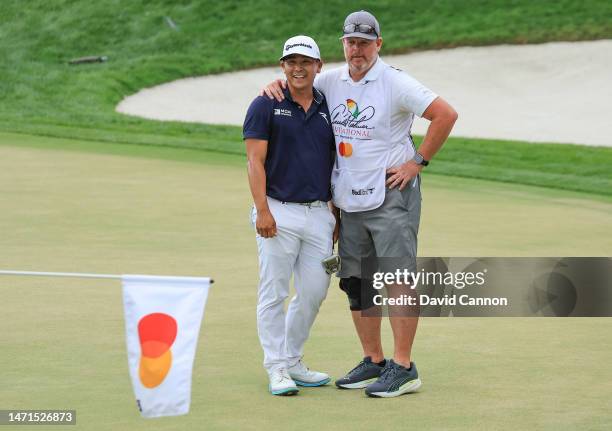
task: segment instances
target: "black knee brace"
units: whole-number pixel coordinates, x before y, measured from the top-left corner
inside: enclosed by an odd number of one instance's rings
[[[349,302],[349,307],[351,311],[359,311],[368,309],[374,305],[373,300],[374,292],[371,281],[362,279],[355,277],[351,277],[349,278],[341,278],[339,285],[340,289],[344,291],[347,294]],[[362,282],[365,282],[363,288],[362,287]]]

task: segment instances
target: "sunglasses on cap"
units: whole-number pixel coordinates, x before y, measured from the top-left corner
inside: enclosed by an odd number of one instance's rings
[[[343,30],[344,34],[348,34],[357,32],[367,34],[373,34],[377,36],[379,36],[378,35],[374,27],[371,26],[366,24],[348,24],[343,27]]]

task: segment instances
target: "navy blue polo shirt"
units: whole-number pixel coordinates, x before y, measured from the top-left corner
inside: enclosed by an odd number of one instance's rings
[[[335,146],[328,108],[323,94],[313,88],[314,98],[308,112],[304,112],[301,106],[292,100],[289,90],[284,90],[285,99],[280,102],[261,96],[254,99],[247,112],[243,128],[243,138],[267,140],[268,144],[265,164],[267,196],[285,202],[310,202],[318,200],[327,201],[331,199],[330,180],[335,154]]]

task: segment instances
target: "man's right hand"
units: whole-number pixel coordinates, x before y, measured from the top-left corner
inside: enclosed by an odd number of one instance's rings
[[[271,238],[277,235],[277,229],[276,225],[275,220],[271,213],[268,208],[268,210],[258,211],[256,219],[256,230],[258,234],[264,238]]]
[[[286,80],[278,79],[269,84],[260,91],[259,95],[262,96],[266,95],[271,99],[276,99],[279,103],[284,99],[284,95],[282,90],[287,88]]]

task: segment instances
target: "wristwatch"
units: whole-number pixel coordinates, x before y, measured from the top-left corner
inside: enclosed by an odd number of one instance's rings
[[[423,166],[427,166],[429,163],[429,161],[424,159],[424,158],[420,153],[416,152],[413,158],[413,159],[416,163]]]

